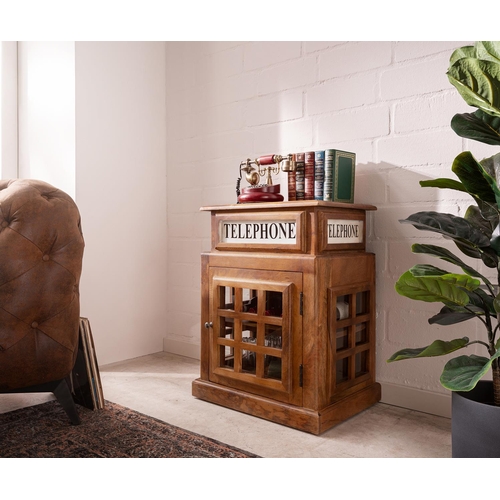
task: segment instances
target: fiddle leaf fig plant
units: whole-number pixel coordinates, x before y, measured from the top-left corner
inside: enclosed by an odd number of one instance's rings
[[[443,265],[450,264],[455,266],[453,272],[428,264],[415,265],[398,279],[394,289],[401,295],[415,300],[442,303],[441,310],[428,320],[430,324],[451,325],[474,319],[483,323],[485,334],[484,339],[472,340],[466,337],[449,340],[436,340],[426,347],[400,350],[391,356],[388,362],[410,359],[448,355],[478,343],[484,348],[484,356],[465,354],[451,359],[445,364],[440,381],[444,387],[453,391],[470,391],[491,369],[493,374],[494,404],[500,406],[500,228],[500,153],[479,161],[467,150],[456,157],[451,168],[457,179],[447,178],[421,181],[420,186],[456,190],[470,195],[473,203],[466,211],[463,217],[434,211],[420,211],[399,222],[413,225],[416,229],[441,234],[445,239],[453,241],[458,251],[470,258],[476,259],[489,269],[496,279],[490,279],[465,262],[453,252],[437,245],[413,244],[412,253],[424,254],[441,260]],[[500,42],[477,42],[472,46],[461,47],[452,53],[447,74],[449,81],[458,91],[467,104],[478,109],[473,113],[456,114],[451,121],[451,127],[458,136],[494,146],[500,146]]]

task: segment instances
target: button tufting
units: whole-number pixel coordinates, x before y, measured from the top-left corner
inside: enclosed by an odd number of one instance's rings
[[[36,321],[32,323],[31,326],[32,328],[36,328],[38,327],[38,323]]]
[[[50,259],[49,255],[43,255],[43,258],[42,256],[43,261],[48,261]]]

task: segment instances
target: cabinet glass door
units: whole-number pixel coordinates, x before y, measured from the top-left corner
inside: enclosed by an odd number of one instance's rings
[[[374,326],[374,294],[372,286],[368,285],[346,289],[330,288],[328,294],[329,336],[329,388],[332,401],[337,393],[356,385],[372,383],[375,359],[374,344],[375,331]]]
[[[212,315],[210,377],[213,381],[250,392],[264,395],[296,404],[299,391],[299,361],[297,366],[297,359],[301,354],[301,337],[302,327],[298,300],[301,288],[301,273],[236,270],[235,269],[212,269],[211,283],[210,310]]]

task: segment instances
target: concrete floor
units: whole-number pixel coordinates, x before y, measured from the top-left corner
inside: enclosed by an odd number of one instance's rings
[[[451,458],[451,423],[449,419],[380,403],[318,436],[293,429],[196,399],[191,394],[191,383],[199,374],[199,361],[161,352],[150,355],[101,367],[100,371],[105,399],[125,406],[183,428],[237,447],[267,458],[420,458]],[[0,413],[53,399],[52,395],[0,395]]]

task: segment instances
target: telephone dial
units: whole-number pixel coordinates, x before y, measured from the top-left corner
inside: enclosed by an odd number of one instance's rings
[[[240,163],[239,170],[239,176],[236,183],[236,193],[238,203],[265,202],[270,202],[283,201],[284,197],[280,193],[280,184],[273,185],[272,176],[277,174],[281,171],[286,172],[290,172],[295,171],[295,165],[294,156],[291,154],[284,156],[274,154],[262,156],[254,160],[248,158]],[[240,185],[243,171],[245,174],[245,178],[250,185],[240,189]],[[266,176],[266,184],[258,184],[259,180],[262,176]]]

